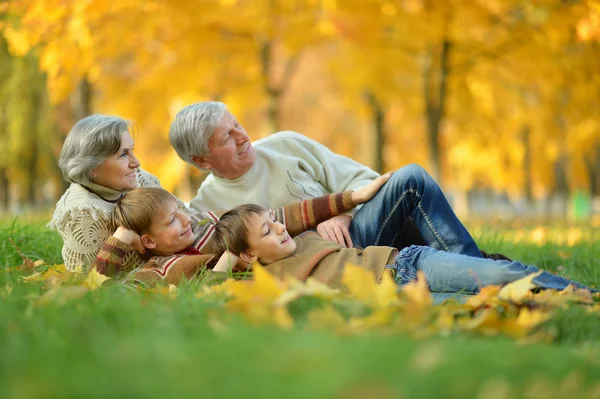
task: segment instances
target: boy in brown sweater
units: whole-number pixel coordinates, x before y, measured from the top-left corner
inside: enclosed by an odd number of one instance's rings
[[[450,252],[439,251],[430,247],[413,245],[398,252],[395,248],[382,246],[369,246],[363,249],[345,247],[322,238],[314,232],[305,232],[295,237],[263,207],[249,204],[237,207],[223,215],[215,226],[213,245],[216,253],[228,251],[236,255],[249,264],[258,262],[277,278],[293,277],[304,282],[310,275],[334,288],[341,287],[344,267],[348,263],[361,266],[371,272],[378,283],[385,270],[389,268],[399,286],[416,279],[417,270],[423,271],[435,300],[439,301],[448,297],[445,293],[475,294],[481,287],[489,285],[503,285],[539,271],[535,266],[531,266],[515,261],[484,259]],[[590,289],[578,283],[550,273],[543,271],[532,281],[541,288],[564,289],[570,284],[580,288]]]

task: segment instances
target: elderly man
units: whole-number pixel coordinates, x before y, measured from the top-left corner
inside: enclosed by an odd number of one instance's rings
[[[279,207],[308,198],[360,188],[378,176],[374,171],[350,159],[334,153],[321,144],[295,132],[279,132],[252,144],[245,130],[222,102],[201,102],[184,107],[176,116],[170,128],[170,142],[178,154],[184,161],[211,173],[199,188],[197,196],[191,201],[191,207],[201,211],[231,208],[244,203],[253,203],[268,207]],[[319,225],[317,231],[322,237],[347,246],[392,245],[408,218],[412,217],[425,243],[435,248],[478,257],[482,255],[473,239],[455,215],[437,184],[422,168],[416,165],[409,165],[397,171],[375,197],[352,215],[341,215]]]

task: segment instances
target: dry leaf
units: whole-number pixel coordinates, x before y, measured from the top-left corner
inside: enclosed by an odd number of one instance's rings
[[[531,281],[538,276],[544,271],[540,271],[537,272],[515,281],[508,284],[503,287],[498,294],[498,298],[502,300],[509,301],[515,303],[519,303],[525,299],[530,299],[533,295],[531,290],[538,286]]]

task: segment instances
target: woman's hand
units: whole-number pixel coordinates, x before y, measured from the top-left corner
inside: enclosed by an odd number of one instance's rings
[[[146,249],[142,243],[140,235],[133,231],[121,226],[119,226],[113,235],[113,237],[129,245],[139,252],[141,253],[145,253]]]
[[[392,172],[389,172],[380,176],[366,186],[352,193],[352,200],[355,205],[363,204],[371,199],[379,190],[390,178],[392,176]]]

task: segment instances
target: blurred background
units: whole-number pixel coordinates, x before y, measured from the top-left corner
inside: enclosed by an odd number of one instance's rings
[[[204,100],[223,100],[254,140],[281,130],[295,130],[380,172],[395,169],[409,163],[421,163],[441,184],[460,216],[506,218],[538,217],[588,221],[600,216],[600,0],[196,0],[0,0],[0,213],[17,214],[50,210],[67,187],[55,165],[65,136],[77,120],[91,113],[116,114],[137,122],[136,151],[145,169],[158,176],[165,188],[190,201],[204,176],[178,158],[168,143],[168,126],[183,105]]]

